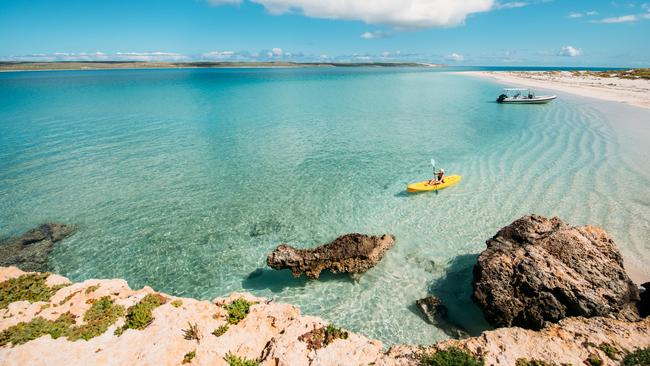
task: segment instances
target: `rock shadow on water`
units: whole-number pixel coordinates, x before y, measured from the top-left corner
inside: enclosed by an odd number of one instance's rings
[[[267,268],[258,268],[251,272],[247,277],[242,280],[242,288],[252,291],[256,291],[269,290],[274,293],[279,293],[283,291],[287,288],[302,287],[306,286],[310,282],[314,282],[346,281],[351,283],[355,283],[354,278],[344,273],[335,274],[325,269],[317,280],[310,279],[303,275],[297,278],[295,278],[289,269],[281,270],[275,270]]]
[[[451,260],[446,267],[444,275],[439,279],[433,282],[429,289],[429,293],[441,299],[448,309],[448,320],[452,323],[464,328],[471,336],[479,336],[483,331],[493,329],[493,327],[488,323],[479,307],[473,302],[472,297],[473,268],[477,260],[478,254],[466,254],[455,257]],[[409,310],[420,313],[414,304],[412,309]]]

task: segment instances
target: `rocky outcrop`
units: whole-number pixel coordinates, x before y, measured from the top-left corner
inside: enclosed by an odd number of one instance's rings
[[[621,255],[614,242],[602,229],[591,226],[570,227],[558,218],[549,219],[535,215],[530,215],[517,220],[501,230],[492,238],[487,241],[487,249],[481,253],[474,268],[473,297],[482,309],[488,321],[497,326],[517,326],[533,329],[541,329],[546,322],[556,322],[563,318],[571,316],[582,316],[589,317],[614,315],[622,319],[639,320],[635,305],[640,293],[625,272]]]
[[[650,317],[637,322],[629,322],[610,318],[600,317],[590,318],[574,317],[564,319],[539,331],[528,330],[516,327],[485,331],[479,336],[461,340],[451,340],[440,342],[430,347],[395,346],[385,355],[386,362],[379,362],[375,365],[392,365],[396,359],[399,365],[419,365],[415,360],[419,355],[435,353],[436,351],[450,347],[456,347],[466,350],[477,358],[482,358],[485,365],[497,365],[510,366],[518,364],[516,360],[537,360],[544,361],[546,365],[620,365],[625,353],[650,346]],[[587,359],[599,359],[602,363],[589,363]]]
[[[420,364],[420,356],[453,346],[459,347],[484,360],[486,365],[514,365],[517,359],[534,359],[561,364],[579,364],[595,353],[606,365],[619,364],[604,353],[604,343],[621,354],[650,345],[650,317],[635,323],[608,318],[568,318],[537,332],[518,328],[506,328],[484,332],[480,337],[445,341],[429,347],[396,346],[385,352],[381,343],[351,332],[328,327],[329,323],[317,317],[301,315],[299,309],[287,304],[277,303],[245,293],[235,293],[225,298],[203,301],[157,293],[149,287],[133,291],[124,280],[88,280],[75,284],[58,275],[49,275],[43,283],[53,289],[50,297],[39,301],[15,300],[0,309],[0,361],[1,365],[66,366],[89,365],[178,365],[188,358],[190,365],[229,365],[226,359],[255,360],[264,366],[341,365],[415,366]],[[73,322],[72,326],[84,327],[90,309],[94,309],[92,331],[111,313],[115,317],[106,324],[107,328],[82,339],[72,340],[52,330],[41,332],[43,325],[65,316]],[[142,303],[150,293],[165,300],[151,310],[151,320],[136,329],[125,327],[134,305]],[[5,281],[18,278],[26,273],[14,267],[0,267],[0,294],[10,288]],[[17,326],[30,322],[34,325],[26,332],[15,332]],[[320,342],[314,337],[320,335],[329,341]],[[248,304],[244,310],[236,302]],[[106,307],[107,302],[115,306]]]
[[[395,240],[393,235],[371,236],[353,233],[341,236],[329,243],[313,249],[297,249],[288,245],[279,245],[267,258],[268,266],[277,270],[290,269],[295,277],[299,277],[303,272],[310,278],[318,278],[322,270],[328,269],[334,273],[346,273],[355,274],[364,272],[371,268],[379,262],[385,253],[394,244]]]
[[[0,266],[15,266],[27,271],[48,271],[47,258],[53,247],[54,243],[63,239],[73,234],[75,230],[73,226],[59,223],[45,223],[34,229],[30,230],[19,236],[8,240],[0,244]]]
[[[416,305],[428,322],[437,327],[450,337],[458,339],[463,338],[468,338],[469,334],[461,327],[450,321],[448,317],[448,310],[441,300],[433,296],[429,296],[422,299],[416,300]]]

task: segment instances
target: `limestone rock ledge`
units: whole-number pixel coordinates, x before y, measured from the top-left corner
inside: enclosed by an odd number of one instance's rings
[[[517,328],[505,328],[487,332],[478,337],[457,341],[453,340],[442,342],[430,347],[396,346],[385,352],[382,343],[350,332],[345,339],[336,339],[324,347],[313,350],[308,349],[307,344],[298,339],[301,335],[329,324],[318,317],[301,315],[298,308],[245,294],[235,293],[226,298],[204,301],[162,294],[168,301],[152,310],[153,320],[143,329],[127,329],[118,337],[114,331],[124,325],[125,317],[121,317],[104,332],[88,340],[71,341],[62,336],[55,340],[48,334],[22,344],[0,346],[0,365],[180,365],[188,354],[194,353],[187,365],[227,365],[225,358],[227,353],[251,360],[259,360],[261,365],[417,365],[421,353],[457,345],[483,358],[486,364],[512,365],[517,358],[533,358],[562,363],[580,364],[591,352],[600,353],[606,364],[613,364],[593,346],[605,342],[619,349],[632,350],[650,345],[650,317],[635,323],[606,318],[568,318],[539,332]],[[48,286],[70,284],[59,289],[46,301],[15,301],[0,309],[0,333],[21,322],[28,322],[37,317],[54,320],[66,312],[71,313],[79,326],[84,323],[84,314],[101,298],[109,297],[114,303],[127,309],[139,302],[148,294],[156,293],[149,287],[132,291],[125,280],[89,280],[79,283],[70,283],[66,278],[51,274],[45,281]],[[218,336],[211,333],[229,322],[227,306],[240,297],[254,303],[245,317],[236,324],[230,324],[226,332]],[[9,279],[18,277],[26,273],[14,267],[0,267],[0,285]],[[183,331],[189,328],[189,324],[196,324],[200,339],[187,339]]]

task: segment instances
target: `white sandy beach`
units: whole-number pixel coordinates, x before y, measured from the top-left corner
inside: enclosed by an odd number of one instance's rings
[[[469,71],[462,74],[495,79],[499,82],[536,88],[555,90],[578,95],[605,100],[624,103],[631,105],[650,109],[650,80],[640,79],[624,79],[613,77],[604,78],[587,75],[577,75],[571,72],[564,71]]]

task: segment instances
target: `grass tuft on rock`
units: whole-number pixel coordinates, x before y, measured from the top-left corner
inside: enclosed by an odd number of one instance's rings
[[[244,358],[241,358],[229,352],[225,357],[224,359],[229,365],[230,366],[259,366],[260,362],[256,360],[252,360]]]
[[[179,299],[175,299],[177,300],[172,301],[171,304],[173,307],[178,308],[183,305],[183,301]]]
[[[184,339],[189,340],[196,340],[198,344],[199,343],[202,336],[197,323],[191,324],[193,323],[188,322],[188,329],[183,329],[184,337]]]
[[[586,363],[589,365],[594,366],[601,366],[603,365],[603,361],[597,354],[593,353],[589,355],[589,356],[585,362]]]
[[[91,307],[84,315],[84,324],[71,328],[68,335],[68,339],[72,341],[80,339],[89,340],[106,332],[108,328],[116,322],[118,318],[124,316],[125,311],[123,306],[114,304],[114,301],[108,296],[104,296],[93,303]]]
[[[148,294],[138,303],[128,308],[125,323],[123,327],[119,328],[114,333],[119,336],[127,329],[134,329],[141,330],[147,327],[154,319],[153,314],[153,310],[159,306],[163,305],[166,301],[165,297],[159,294]]]
[[[516,362],[515,366],[555,366],[555,364],[546,362],[546,361],[534,359],[528,359],[520,358],[516,360]]]
[[[48,273],[28,273],[15,278],[9,279],[0,283],[0,309],[5,308],[12,302],[21,301],[25,300],[30,302],[47,301],[60,289],[68,285],[59,285],[51,287],[47,286],[46,280],[49,275]]]
[[[639,349],[626,355],[622,363],[625,366],[650,366],[650,347],[645,347],[647,348]]]
[[[602,343],[597,347],[606,354],[610,359],[614,360],[618,360],[618,350],[611,345],[607,343]]]
[[[348,339],[349,333],[337,327],[332,324],[325,327],[317,328],[298,337],[298,340],[307,343],[307,348],[311,350],[319,349],[325,347],[337,339]]]
[[[233,301],[229,304],[224,307],[228,313],[227,319],[228,323],[233,324],[237,324],[247,316],[250,310],[250,306],[254,304],[242,298],[240,298]]]
[[[195,350],[185,354],[183,359],[182,364],[187,364],[192,362],[196,355],[196,351]]]
[[[444,350],[440,350],[432,354],[422,356],[420,364],[423,366],[483,366],[483,362],[467,352],[456,347],[450,347]]]
[[[225,324],[215,329],[212,333],[214,336],[219,337],[226,333],[228,329],[229,328],[227,324]]]
[[[100,285],[98,284],[96,285],[90,286],[87,288],[86,289],[84,293],[87,294],[89,294],[99,289]]]

